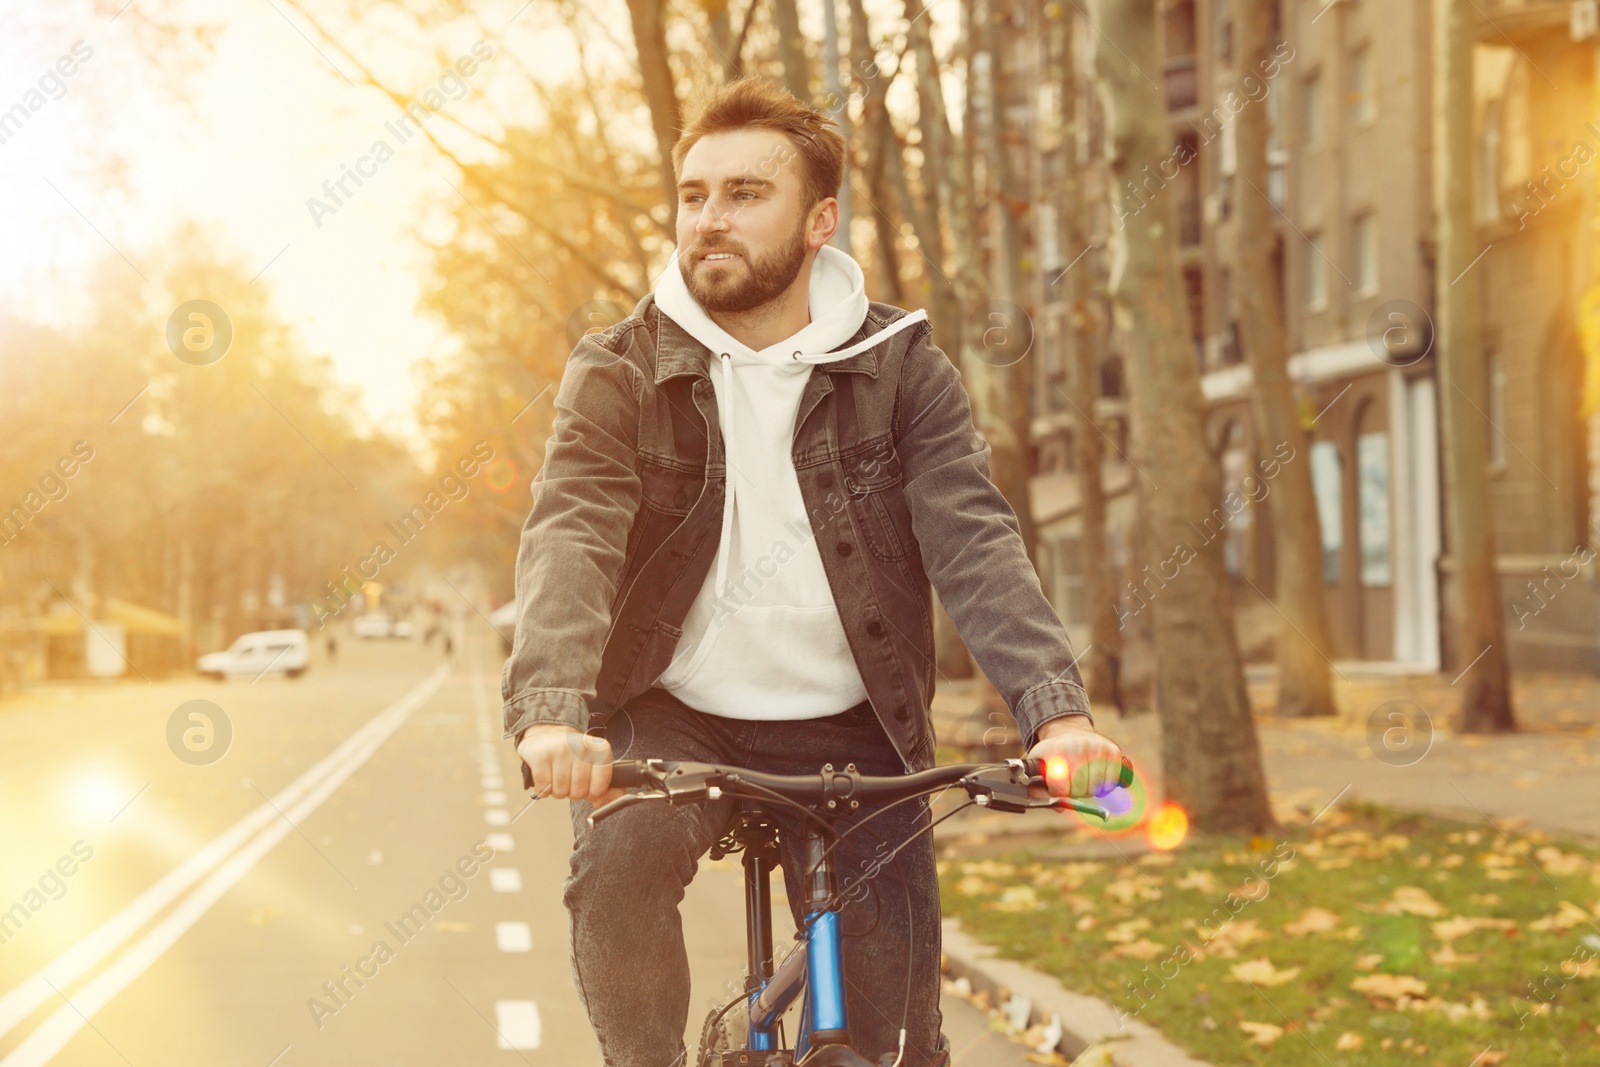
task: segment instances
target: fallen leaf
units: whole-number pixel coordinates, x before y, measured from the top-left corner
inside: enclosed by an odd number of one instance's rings
[[[1138,934],[1151,928],[1152,924],[1150,920],[1143,918],[1137,918],[1117,924],[1105,933],[1106,940],[1116,943],[1126,944],[1134,941]]]
[[[1476,917],[1459,916],[1432,923],[1433,934],[1441,940],[1448,942],[1460,937],[1485,929],[1507,929],[1514,928],[1516,924],[1510,919],[1494,917]]]
[[[1562,900],[1556,913],[1528,924],[1528,929],[1541,932],[1563,932],[1576,926],[1590,924],[1592,920],[1588,912],[1566,900]]]
[[[1429,894],[1426,889],[1416,886],[1400,886],[1393,891],[1392,900],[1377,909],[1384,914],[1409,914],[1421,917],[1433,918],[1445,914],[1445,907]]]
[[[1429,953],[1429,957],[1436,965],[1444,967],[1453,967],[1465,963],[1475,962],[1481,958],[1478,954],[1458,954],[1451,943],[1447,942],[1441,949]]]
[[[1284,1033],[1283,1028],[1269,1023],[1259,1023],[1242,1020],[1239,1024],[1240,1028],[1250,1034],[1251,1043],[1259,1045],[1265,1048],[1271,1048]]]
[[[1265,956],[1257,959],[1243,962],[1230,967],[1230,974],[1238,980],[1260,986],[1274,987],[1289,982],[1300,973],[1301,968],[1297,967],[1280,970]]]
[[[1334,1044],[1337,1051],[1358,1051],[1363,1047],[1364,1039],[1361,1035],[1352,1031],[1344,1031]]]
[[[1303,912],[1298,919],[1283,926],[1283,931],[1290,936],[1300,936],[1310,933],[1323,933],[1332,931],[1338,926],[1339,918],[1334,912],[1322,908],[1314,907]]]
[[[1166,947],[1148,939],[1142,938],[1129,944],[1119,945],[1111,951],[1113,955],[1141,960],[1149,960],[1167,951]]]
[[[1402,996],[1413,997],[1421,997],[1427,994],[1427,984],[1414,976],[1377,973],[1353,979],[1349,987],[1370,997],[1379,997],[1397,1000]]]

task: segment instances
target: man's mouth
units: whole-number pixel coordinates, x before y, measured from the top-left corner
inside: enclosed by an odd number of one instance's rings
[[[701,256],[701,262],[713,262],[726,261],[740,258],[738,255],[730,252],[713,252]]]

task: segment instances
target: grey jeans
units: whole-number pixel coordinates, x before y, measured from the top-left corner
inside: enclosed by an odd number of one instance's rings
[[[692,1067],[682,1041],[690,1007],[689,966],[678,907],[699,863],[731,816],[733,798],[680,807],[652,804],[631,807],[591,828],[587,800],[570,804],[575,843],[563,897],[569,916],[572,974],[608,1067]],[[932,834],[925,832],[887,864],[881,859],[931,821],[928,804],[923,799],[894,807],[845,839],[833,855],[840,888],[879,862],[877,876],[860,880],[841,910],[850,1043],[870,1059],[895,1051],[902,1020],[907,1031],[905,1067],[938,1067],[948,1062],[948,1042],[940,1032],[940,914]],[[902,774],[904,766],[867,703],[824,719],[767,722],[721,718],[694,711],[665,690],[653,687],[617,711],[603,729],[617,758],[659,758],[735,764],[778,774],[816,773],[824,763],[854,763],[863,774]],[[776,803],[768,809],[779,825],[782,870],[795,923],[801,923],[800,816]],[[742,975],[728,975],[730,986],[710,992],[723,1003],[742,988]],[[739,930],[738,917],[728,915],[730,930]]]

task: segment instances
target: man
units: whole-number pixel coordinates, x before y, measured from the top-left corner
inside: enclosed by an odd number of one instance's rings
[[[609,1067],[682,1065],[689,998],[687,958],[677,908],[699,861],[729,818],[730,800],[679,808],[642,804],[590,829],[588,813],[620,793],[609,785],[612,758],[694,759],[797,774],[852,762],[865,774],[899,774],[933,765],[931,580],[971,651],[1011,708],[1033,756],[1065,756],[1073,795],[1091,795],[1115,780],[1121,750],[1095,731],[1068,639],[1026,555],[1014,514],[988,476],[988,446],[976,433],[957,369],[931,341],[926,315],[867,300],[860,266],[828,242],[836,230],[845,145],[829,121],[775,85],[749,78],[724,87],[704,102],[675,147],[678,251],[627,320],[578,342],[558,390],[556,418],[517,559],[518,627],[503,679],[506,737],[515,739],[527,789],[570,801],[575,843],[565,894],[576,984]],[[844,875],[881,866],[869,895],[843,909],[850,1041],[870,1058],[895,1052],[904,1026],[906,1067],[947,1063],[938,1005],[939,905],[931,834],[923,834],[885,866],[880,858],[929,823],[927,803],[899,805],[846,839],[835,856]],[[786,849],[782,863],[792,905],[802,900],[798,858]],[[778,809],[781,834],[798,844],[796,816]]]

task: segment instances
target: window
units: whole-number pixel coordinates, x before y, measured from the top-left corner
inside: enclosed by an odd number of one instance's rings
[[[1311,310],[1321,310],[1327,306],[1327,263],[1323,237],[1320,233],[1309,236],[1306,257],[1306,303]]]
[[[1502,360],[1498,352],[1490,351],[1486,358],[1487,415],[1490,426],[1488,441],[1489,464],[1491,469],[1497,470],[1504,469],[1506,462],[1506,440],[1504,434],[1505,412],[1505,390],[1506,378]]]
[[[1334,583],[1339,580],[1342,543],[1342,467],[1336,445],[1328,441],[1316,441],[1311,446],[1311,472],[1321,535],[1323,554],[1323,575],[1326,583]]]
[[[1322,105],[1321,98],[1322,82],[1320,73],[1314,73],[1306,78],[1303,84],[1303,118],[1306,147],[1316,147],[1322,141]]]
[[[1369,47],[1363,46],[1350,53],[1349,90],[1347,97],[1353,122],[1368,122],[1376,119],[1376,104],[1372,82],[1372,71]]]
[[[1355,267],[1357,295],[1365,297],[1376,294],[1378,287],[1378,251],[1377,232],[1374,215],[1370,212],[1357,216],[1354,222],[1352,238],[1356,259]]]
[[[1363,433],[1357,439],[1357,458],[1361,583],[1365,586],[1389,586],[1391,582],[1390,555],[1390,515],[1388,489],[1388,443],[1386,431]]]

